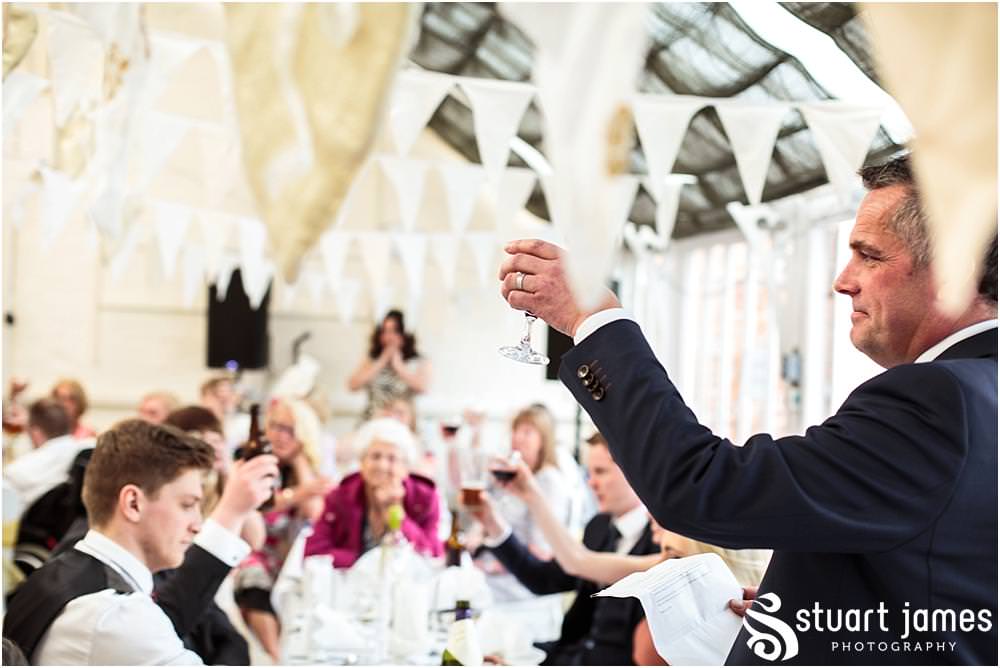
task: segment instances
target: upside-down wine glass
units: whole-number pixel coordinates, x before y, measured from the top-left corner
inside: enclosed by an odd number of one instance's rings
[[[525,311],[525,332],[517,346],[503,346],[499,348],[499,353],[510,359],[527,364],[546,365],[549,363],[549,358],[543,354],[536,351],[531,347],[531,326],[538,317],[528,311]]]

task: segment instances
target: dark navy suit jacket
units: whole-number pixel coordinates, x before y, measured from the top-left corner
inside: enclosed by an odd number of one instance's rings
[[[893,367],[858,387],[831,418],[802,435],[777,438],[759,433],[739,447],[700,424],[654,356],[636,323],[624,319],[602,327],[564,355],[559,375],[608,441],[611,453],[653,516],[666,528],[699,540],[731,548],[770,548],[776,551],[761,584],[755,609],[789,625],[799,645],[795,657],[786,647],[770,624],[747,619],[729,655],[727,663],[772,663],[754,652],[776,651],[774,662],[827,664],[840,663],[997,663],[997,329],[993,329],[954,345],[933,362]],[[827,630],[839,611],[876,609],[884,602],[888,632],[881,631],[875,611],[869,617],[869,631]],[[903,610],[945,610],[937,613],[938,631],[911,631],[904,646]],[[961,610],[971,610],[977,622],[972,630],[952,629],[948,618],[961,619]],[[800,609],[812,610],[819,605],[822,631],[802,623]],[[589,390],[577,374],[583,364],[592,375]],[[753,649],[748,625],[761,635]]]

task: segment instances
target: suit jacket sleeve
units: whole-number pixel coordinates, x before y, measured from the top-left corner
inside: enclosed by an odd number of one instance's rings
[[[505,567],[526,587],[537,596],[574,590],[579,580],[564,571],[555,560],[541,560],[534,556],[528,549],[515,535],[511,534],[506,541],[490,550]]]
[[[209,608],[219,587],[231,570],[230,566],[197,544],[193,544],[187,549],[182,565],[158,582],[154,594],[155,601],[172,622],[178,636],[183,637],[187,635],[194,629],[205,610]]]
[[[741,448],[700,424],[649,348],[636,323],[618,320],[599,329],[564,356],[559,375],[609,442],[611,453],[651,513],[665,527],[696,539],[726,547],[849,552],[885,551],[919,534],[942,511],[951,496],[967,450],[967,427],[958,384],[950,372],[936,364],[902,365],[886,372],[857,388],[834,416],[800,436],[776,438],[766,434],[753,435]],[[576,376],[583,363],[595,371],[605,391],[597,401]]]

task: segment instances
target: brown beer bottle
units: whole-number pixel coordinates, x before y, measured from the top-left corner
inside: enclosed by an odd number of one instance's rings
[[[459,529],[459,516],[457,512],[452,511],[452,522],[450,534],[445,544],[446,550],[446,567],[456,566],[460,567],[462,564],[462,555],[465,551],[465,547],[462,543],[458,535]]]
[[[248,438],[242,449],[242,460],[249,460],[257,456],[265,454],[272,454],[272,448],[270,443],[262,431],[259,422],[260,405],[255,403],[250,406],[250,425]],[[258,509],[263,512],[273,509],[275,500],[274,491],[271,495]]]

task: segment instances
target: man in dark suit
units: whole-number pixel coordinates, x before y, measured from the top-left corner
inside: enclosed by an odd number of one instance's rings
[[[548,648],[545,665],[633,665],[633,631],[644,615],[637,599],[595,598],[590,596],[607,586],[569,574],[554,560],[539,560],[491,511],[488,504],[475,513],[484,525],[487,546],[503,565],[534,594],[543,595],[576,590],[576,598],[564,617],[560,638]],[[596,551],[641,555],[656,553],[660,550],[653,540],[646,510],[611,457],[604,439],[598,432],[589,439],[588,484],[595,495],[599,511],[585,526],[583,542],[587,548]]]
[[[577,306],[566,286],[558,248],[535,240],[513,242],[501,271],[504,295],[513,308],[528,309],[574,337],[577,345],[563,357],[560,377],[607,438],[613,456],[656,519],[667,528],[693,538],[733,548],[772,548],[776,551],[743,628],[729,654],[728,663],[997,663],[997,249],[995,237],[981,267],[978,293],[958,316],[938,306],[925,222],[906,157],[861,173],[868,193],[862,202],[850,240],[853,256],[833,287],[853,300],[851,342],[887,370],[854,390],[834,416],[800,436],[777,438],[759,433],[739,447],[698,423],[646,343],[636,323],[624,316],[610,292],[601,308],[587,312]]]

